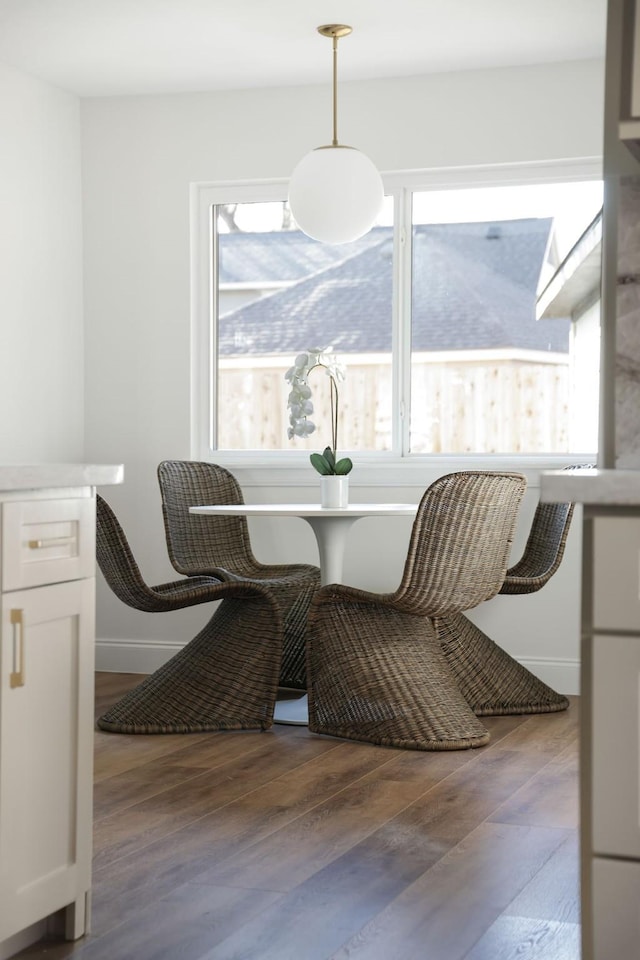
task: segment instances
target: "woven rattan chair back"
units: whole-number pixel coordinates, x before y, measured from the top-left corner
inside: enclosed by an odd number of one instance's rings
[[[144,581],[123,530],[111,508],[101,496],[97,495],[96,555],[98,564],[105,579],[117,597],[126,604],[136,609],[148,612],[157,612],[166,609],[166,605],[157,597]]]
[[[98,564],[107,583],[121,601],[135,609],[146,612],[165,612],[219,599],[223,596],[221,580],[206,576],[181,579],[150,587],[143,578],[124,532],[112,509],[101,496],[97,495],[96,553]]]
[[[406,612],[432,617],[443,616],[472,608],[498,593],[504,580],[520,504],[526,488],[526,480],[521,474],[486,471],[464,471],[446,475],[435,481],[423,495],[413,526],[401,584],[393,597],[394,604]]]
[[[574,509],[574,503],[539,503],[536,508],[523,554],[519,561],[507,570],[505,581],[500,590],[501,594],[523,594],[535,592],[543,587],[558,569],[563,558]],[[567,467],[566,470],[587,469],[593,468],[593,464],[581,464]]]
[[[188,575],[207,573],[215,575],[218,568],[223,576],[227,572],[247,576],[254,576],[258,563],[252,551],[246,517],[206,517],[189,514],[189,507],[206,504],[240,504],[244,503],[241,489],[233,474],[220,465],[195,461],[162,461],[158,467],[158,478],[160,486],[168,552],[173,566],[178,572]]]
[[[505,580],[500,590],[500,594],[521,594],[534,592],[542,588],[557,570],[563,557],[574,507],[572,503],[542,503],[537,506],[523,555],[519,561],[507,570]]]

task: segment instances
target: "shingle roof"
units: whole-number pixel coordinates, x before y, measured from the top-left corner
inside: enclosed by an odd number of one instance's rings
[[[241,232],[225,234],[221,237],[219,262],[220,280],[222,284],[265,282],[291,282],[305,278],[312,274],[343,261],[345,257],[344,247],[319,243],[298,230],[277,232]],[[349,246],[353,252],[360,251],[377,242],[377,238],[370,233]]]
[[[412,350],[425,351],[510,347],[525,349],[567,351],[569,323],[560,321],[535,322],[536,288],[551,229],[550,218],[485,223],[423,225],[414,227],[413,304]],[[222,354],[244,354],[297,353],[305,345],[313,343],[331,344],[337,352],[387,352],[391,351],[392,228],[379,227],[367,234],[368,244],[331,248],[342,252],[341,260],[281,290],[226,314],[221,323],[219,348]],[[274,242],[269,248],[274,255],[278,246]]]

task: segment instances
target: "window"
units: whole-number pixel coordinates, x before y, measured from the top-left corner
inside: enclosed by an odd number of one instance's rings
[[[358,242],[337,246],[322,244],[289,227],[287,205],[255,202],[217,208],[217,370],[217,449],[232,451],[289,449],[287,397],[290,388],[284,377],[296,356],[311,346],[333,346],[348,367],[348,377],[340,389],[340,439],[343,449],[391,451],[391,364],[393,252],[393,227],[376,227]],[[320,371],[312,375],[314,422],[329,424],[329,379]],[[319,442],[316,435],[295,442],[298,449],[315,450]],[[388,217],[392,217],[392,201],[387,197]],[[251,230],[241,229],[241,224],[251,224]]]
[[[526,456],[594,453],[597,443],[598,322],[599,289],[567,306],[567,260],[579,267],[580,242],[602,207],[602,185],[591,170],[557,170],[554,182],[548,170],[477,172],[443,178],[393,175],[378,224],[359,241],[332,247],[307,238],[292,222],[285,200],[286,184],[195,186],[193,200],[195,237],[194,312],[195,447],[198,456],[227,453],[238,457],[321,449],[329,439],[321,431],[329,422],[329,380],[319,370],[312,378],[317,434],[288,441],[287,383],[283,377],[296,355],[309,347],[331,347],[348,369],[341,391],[340,451],[378,458],[408,458],[434,454]],[[549,297],[560,286],[562,296]]]

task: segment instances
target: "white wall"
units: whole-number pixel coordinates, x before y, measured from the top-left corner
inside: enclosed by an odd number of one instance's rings
[[[80,116],[78,99],[0,64],[0,115],[2,122],[0,157],[0,400],[0,463],[79,461],[83,455],[83,356]]]
[[[330,89],[326,86],[210,94],[97,99],[82,103],[85,264],[87,460],[125,463],[125,486],[103,491],[119,513],[147,580],[159,582],[172,576],[164,545],[155,470],[160,459],[190,457],[189,234],[189,186],[190,182],[286,177],[303,153],[330,138]],[[603,63],[589,62],[346,84],[340,90],[340,138],[365,150],[382,171],[599,157],[602,149]],[[476,614],[496,640],[525,660],[540,658],[574,677],[578,655],[579,569],[576,545],[571,544],[567,561],[553,582],[537,596],[497,598]],[[195,610],[155,617],[128,610],[100,584],[97,636],[122,645],[100,644],[100,662],[123,668],[151,664],[153,650],[161,657],[171,645],[188,639],[202,623],[206,612]],[[345,579],[375,589],[391,589],[397,584],[409,531],[404,521],[365,520],[355,526],[346,557]],[[316,560],[314,538],[303,521],[263,521],[252,524],[260,560]],[[275,482],[259,472],[238,472],[248,499],[314,499],[316,481],[310,469],[305,487],[286,488],[286,473]],[[400,490],[383,478],[359,488],[357,468],[351,476],[357,499],[417,499],[439,469],[429,463]],[[534,472],[517,541],[522,545],[538,494]],[[371,552],[371,535],[385,540],[384,556]]]

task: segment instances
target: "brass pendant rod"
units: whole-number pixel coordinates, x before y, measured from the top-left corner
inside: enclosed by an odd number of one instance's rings
[[[337,61],[338,39],[342,37],[347,36],[352,33],[352,27],[344,24],[325,24],[316,29],[323,36],[332,38],[333,56],[333,137],[332,146],[338,146],[337,127]]]

